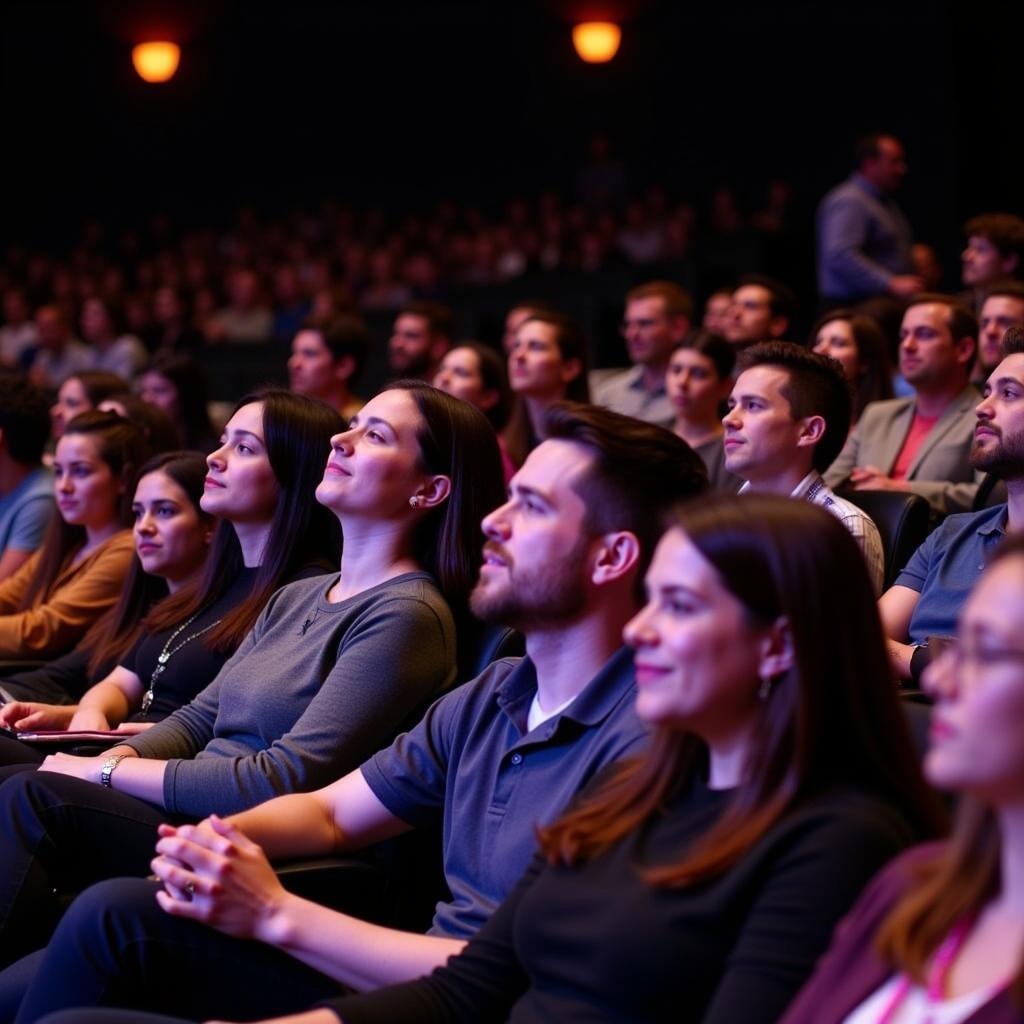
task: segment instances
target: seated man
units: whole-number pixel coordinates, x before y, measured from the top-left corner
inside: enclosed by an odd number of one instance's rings
[[[879,533],[873,521],[860,508],[830,492],[820,474],[838,452],[848,434],[852,399],[839,362],[788,342],[765,342],[747,349],[739,358],[740,372],[728,401],[729,411],[723,419],[726,470],[745,481],[739,492],[760,491],[806,500],[827,508],[843,522],[863,551],[876,592],[880,594],[884,578],[884,554]]]
[[[276,799],[226,820],[210,819],[196,827],[165,828],[153,866],[167,890],[141,880],[116,880],[93,887],[77,899],[49,945],[21,1009],[33,1018],[60,1006],[130,1001],[200,1019],[215,1016],[242,1018],[294,1012],[337,992],[339,983],[364,990],[426,974],[460,949],[510,891],[533,854],[536,824],[553,820],[575,793],[605,766],[637,750],[646,733],[633,711],[634,687],[631,653],[620,646],[623,626],[638,607],[639,585],[669,507],[705,488],[704,466],[686,444],[667,431],[593,407],[557,404],[546,415],[545,437],[510,483],[510,500],[484,520],[485,561],[471,603],[478,617],[517,627],[526,637],[527,658],[502,660],[437,702],[419,725],[343,779],[318,792]],[[445,873],[453,898],[438,904],[430,934],[423,936],[378,927],[291,896],[283,890],[264,859],[318,856],[356,847],[439,821],[443,824]],[[0,984],[8,1001],[10,976]]]
[[[347,423],[365,403],[351,391],[362,367],[369,342],[366,326],[360,318],[350,315],[338,315],[326,323],[304,327],[295,334],[287,366],[291,390],[323,401],[337,410]]]
[[[987,292],[982,303],[979,318],[978,357],[976,367],[976,377],[982,384],[1002,359],[1002,340],[1009,327],[1024,327],[1024,282],[1010,281],[993,287]]]
[[[893,585],[880,599],[879,608],[897,675],[900,679],[917,681],[934,650],[928,645],[929,638],[954,636],[959,610],[989,557],[1006,534],[1024,529],[1024,329],[1012,328],[1006,332],[1003,344],[1004,357],[986,382],[984,397],[976,408],[976,428],[970,458],[972,466],[1007,482],[1008,502],[974,513],[949,516],[922,544]]]
[[[454,316],[450,308],[434,301],[418,300],[407,303],[397,313],[388,344],[388,372],[394,378],[419,378],[428,382],[432,380],[442,359],[451,346],[454,333]]]
[[[911,491],[927,498],[936,516],[970,509],[977,490],[979,477],[969,464],[977,393],[968,380],[976,349],[977,323],[972,313],[949,296],[929,293],[916,296],[906,310],[901,324],[899,357],[902,376],[914,391],[913,396],[869,403],[835,462],[824,473],[825,482],[834,489],[849,483],[854,489]]]
[[[0,369],[0,582],[13,575],[39,546],[54,509],[52,475],[42,467],[42,454],[51,429],[48,406],[43,394],[19,374]]]
[[[796,296],[786,285],[776,279],[762,275],[751,274],[742,278],[733,293],[729,310],[724,326],[724,337],[739,351],[759,342],[785,338],[792,329],[796,315]]]

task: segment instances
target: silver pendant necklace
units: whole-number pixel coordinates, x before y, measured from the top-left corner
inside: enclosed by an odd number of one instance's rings
[[[155,685],[165,670],[167,664],[174,655],[189,643],[215,627],[222,621],[220,618],[188,636],[173,648],[171,646],[175,640],[197,617],[196,613],[179,626],[168,638],[157,658],[157,663],[151,675],[148,688],[142,698],[141,711],[143,715],[147,715],[153,701]]]

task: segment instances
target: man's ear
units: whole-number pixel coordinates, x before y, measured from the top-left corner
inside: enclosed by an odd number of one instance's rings
[[[801,428],[797,443],[799,447],[813,447],[820,442],[827,428],[825,419],[820,415],[814,415],[803,418],[800,422]]]
[[[968,365],[973,362],[977,349],[977,343],[974,338],[964,337],[955,343],[956,357],[957,364]]]
[[[346,382],[352,377],[356,370],[356,359],[351,355],[343,355],[337,359],[335,364],[334,375],[338,381]]]
[[[787,618],[781,615],[770,627],[761,641],[760,648],[759,675],[763,678],[772,678],[790,669],[795,661],[791,628]]]
[[[443,503],[449,496],[451,489],[451,479],[447,476],[439,474],[426,478],[424,483],[416,490],[415,496],[419,498],[418,507],[422,509],[430,509]]]
[[[628,530],[604,534],[596,540],[593,559],[592,582],[597,585],[603,585],[623,578],[631,573],[638,564],[641,552],[640,543],[636,535]]]

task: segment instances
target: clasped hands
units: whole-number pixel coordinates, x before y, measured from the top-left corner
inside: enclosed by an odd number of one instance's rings
[[[874,466],[854,467],[849,476],[849,482],[854,490],[878,490],[905,491],[909,489],[905,482],[896,480],[886,475]]]

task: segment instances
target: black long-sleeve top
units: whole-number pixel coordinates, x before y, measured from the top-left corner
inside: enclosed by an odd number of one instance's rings
[[[828,945],[833,927],[877,868],[914,839],[904,819],[884,803],[856,791],[832,792],[787,815],[727,872],[712,881],[682,888],[654,887],[639,876],[638,866],[673,862],[721,815],[729,796],[694,782],[676,797],[664,814],[596,858],[574,867],[550,866],[537,857],[513,892],[461,954],[423,980],[326,1002],[346,1023],[416,1021],[610,1022],[701,1021],[710,1024],[775,1022]]]

